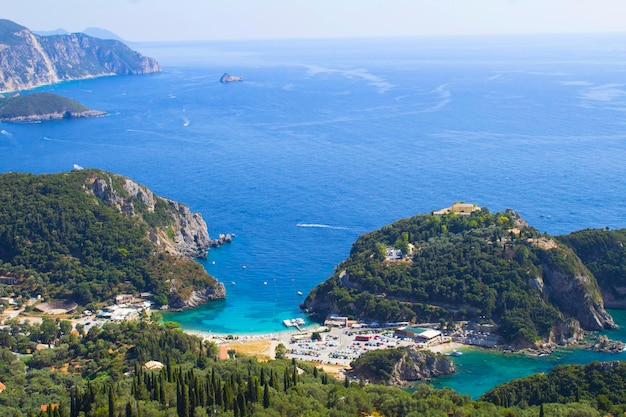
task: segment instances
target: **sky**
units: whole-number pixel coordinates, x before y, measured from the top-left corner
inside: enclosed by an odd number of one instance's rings
[[[89,27],[96,27],[108,30],[129,41],[235,40],[242,39],[372,37],[552,33],[593,33],[626,32],[626,0],[0,0],[0,18],[8,19],[36,31],[47,31],[61,28],[73,33]]]

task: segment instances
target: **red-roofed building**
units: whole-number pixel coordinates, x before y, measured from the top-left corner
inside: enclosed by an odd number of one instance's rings
[[[6,388],[5,383],[4,385],[1,381],[0,384],[0,393],[2,393]]]
[[[45,404],[41,405],[41,411],[43,412],[47,412],[49,406],[51,409],[52,410],[56,410],[59,406],[58,402],[53,404]]]

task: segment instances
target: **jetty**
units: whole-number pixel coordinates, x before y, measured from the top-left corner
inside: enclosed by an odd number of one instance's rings
[[[287,327],[294,327],[298,329],[298,331],[302,331],[301,327],[299,327],[305,324],[305,323],[304,319],[300,318],[295,318],[293,319],[287,319],[283,320],[283,324]]]

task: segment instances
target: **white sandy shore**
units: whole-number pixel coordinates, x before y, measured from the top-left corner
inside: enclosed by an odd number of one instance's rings
[[[185,333],[197,336],[204,340],[211,340],[218,344],[243,343],[263,340],[277,342],[281,342],[286,346],[289,344],[293,336],[299,334],[303,334],[317,331],[318,327],[308,327],[301,331],[289,329],[284,331],[264,334],[220,334],[207,331],[189,330],[182,329]],[[436,353],[443,353],[464,348],[469,346],[460,343],[448,341],[437,345],[429,346],[424,348]],[[324,333],[331,336],[338,337],[344,333],[345,329],[341,328],[331,328],[330,332]]]

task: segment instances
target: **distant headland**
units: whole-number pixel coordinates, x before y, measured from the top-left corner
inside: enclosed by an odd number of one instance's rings
[[[0,122],[37,122],[41,121],[93,117],[99,117],[108,114],[102,111],[90,109],[78,102],[55,94],[49,93],[39,92],[26,95],[20,95],[16,94],[6,98],[0,98]]]
[[[11,92],[29,89],[39,86],[74,80],[88,79],[105,76],[143,74],[160,72],[161,68],[155,59],[144,56],[117,40],[95,38],[83,33],[74,33],[66,35],[46,36],[38,36],[25,27],[6,19],[0,19],[0,71],[3,75],[0,80],[0,92]]]

